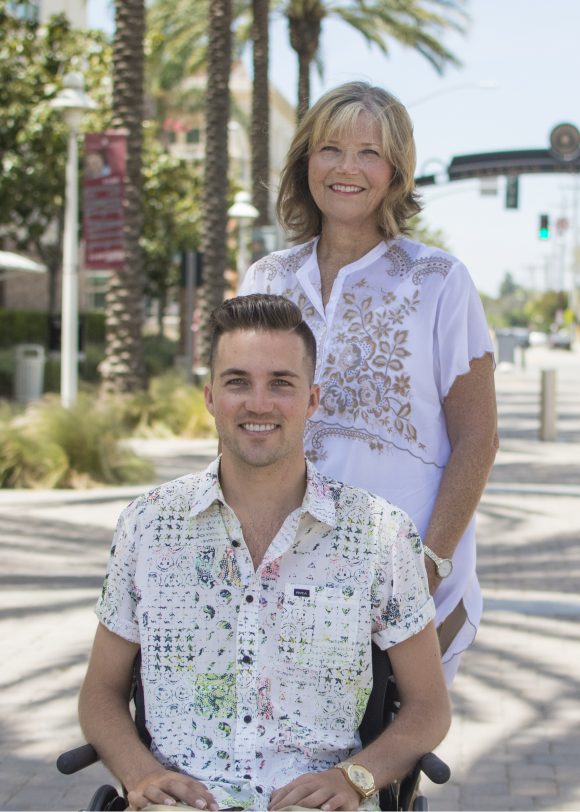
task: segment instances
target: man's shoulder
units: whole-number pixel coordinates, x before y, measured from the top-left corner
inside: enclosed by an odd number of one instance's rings
[[[124,512],[125,516],[148,514],[178,513],[189,512],[216,486],[218,481],[217,469],[213,465],[200,472],[192,473],[164,483],[150,489],[137,498],[126,507]]]
[[[347,484],[341,481],[325,475],[317,471],[319,481],[324,489],[333,499],[337,512],[337,516],[344,517],[354,508],[377,517],[391,517],[399,521],[409,519],[404,511],[384,498],[368,490]]]

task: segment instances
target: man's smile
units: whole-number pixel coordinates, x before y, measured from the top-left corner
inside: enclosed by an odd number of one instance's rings
[[[278,428],[278,424],[272,423],[265,423],[261,424],[257,423],[242,423],[241,427],[247,431],[260,433],[261,432],[271,431]]]

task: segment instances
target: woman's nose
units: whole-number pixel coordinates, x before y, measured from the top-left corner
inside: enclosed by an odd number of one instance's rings
[[[349,150],[343,150],[340,155],[340,159],[338,163],[338,167],[341,171],[348,172],[354,172],[358,170],[358,161],[356,155],[353,151]]]

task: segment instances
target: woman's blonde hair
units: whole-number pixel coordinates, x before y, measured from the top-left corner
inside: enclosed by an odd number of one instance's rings
[[[383,89],[364,82],[345,83],[326,93],[307,112],[298,127],[290,147],[281,179],[276,208],[280,222],[296,242],[303,242],[321,233],[322,215],[310,192],[308,181],[308,160],[313,151],[326,138],[351,132],[360,114],[366,112],[373,116],[381,130],[383,155],[395,170],[386,197],[377,212],[377,224],[385,239],[390,239],[409,230],[408,221],[422,209],[414,182],[416,155],[412,123],[406,109],[398,99]]]

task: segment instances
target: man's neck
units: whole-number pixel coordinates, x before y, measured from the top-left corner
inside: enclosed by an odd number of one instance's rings
[[[237,516],[255,568],[259,566],[267,550],[289,514],[295,510],[302,504],[306,487],[306,470],[304,457],[291,462],[285,459],[284,464],[260,467],[248,466],[241,466],[232,462],[224,451],[220,465],[220,483],[225,500]]]
[[[287,460],[276,464],[261,467],[245,465],[232,461],[225,449],[220,461],[220,483],[225,500],[240,519],[240,513],[247,515],[258,511],[271,513],[277,515],[287,515],[302,504],[306,487],[306,467],[304,457],[300,456],[291,461]]]

